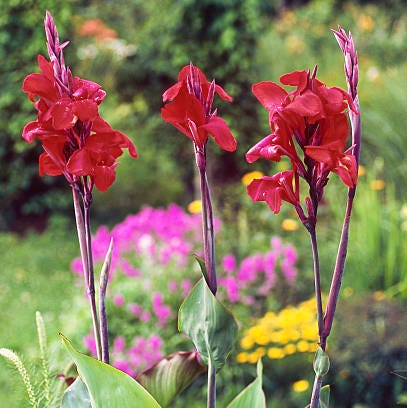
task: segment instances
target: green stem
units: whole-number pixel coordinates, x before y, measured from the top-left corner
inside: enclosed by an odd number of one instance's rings
[[[207,408],[216,408],[216,369],[213,364],[211,358],[209,358],[208,367],[208,380],[207,401]]]

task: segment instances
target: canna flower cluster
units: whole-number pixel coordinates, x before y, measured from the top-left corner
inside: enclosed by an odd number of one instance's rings
[[[225,92],[223,88],[216,84],[214,80],[209,83],[202,71],[191,63],[180,70],[177,83],[166,90],[162,97],[165,104],[161,111],[163,119],[171,124],[193,141],[196,148],[201,149],[206,145],[209,134],[213,137],[216,143],[223,149],[227,151],[234,151],[236,148],[236,142],[228,126],[224,120],[217,115],[217,109],[212,110],[213,100],[216,92],[223,100],[230,102],[233,100],[231,96]]]
[[[304,225],[315,225],[317,208],[331,172],[336,173],[345,185],[351,188],[357,184],[357,162],[353,151],[354,145],[347,149],[346,145],[350,132],[347,115],[348,108],[357,115],[357,109],[350,95],[345,91],[336,87],[330,88],[316,78],[316,67],[312,74],[308,71],[295,71],[281,76],[280,80],[281,84],[296,87],[290,93],[276,83],[269,81],[257,83],[252,88],[254,95],[269,112],[269,124],[272,132],[248,151],[245,158],[250,164],[260,158],[277,162],[284,156],[289,158],[292,168],[278,173],[270,177],[266,176],[252,181],[246,189],[253,201],[265,201],[274,213],[279,213],[283,201],[292,203]],[[303,209],[300,202],[300,177],[309,185],[309,197],[305,199],[307,214]]]
[[[69,42],[60,44],[57,30],[51,15],[47,11],[45,19],[45,27],[49,57],[49,61],[41,55],[38,56],[38,64],[41,72],[29,74],[24,80],[22,88],[37,110],[37,120],[28,123],[23,130],[22,137],[30,143],[37,139],[41,141],[44,151],[39,158],[39,172],[41,176],[45,174],[52,176],[63,175],[73,187],[79,177],[89,177],[88,189],[91,190],[94,184],[101,192],[107,190],[115,180],[116,159],[123,153],[123,149],[127,148],[132,157],[137,157],[137,152],[135,146],[126,135],[114,129],[99,115],[98,108],[106,94],[99,84],[72,75],[71,71],[65,64],[63,50]]]

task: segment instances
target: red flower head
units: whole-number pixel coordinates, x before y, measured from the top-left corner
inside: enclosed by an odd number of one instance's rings
[[[269,207],[275,214],[279,213],[281,207],[282,201],[289,202],[295,206],[299,205],[298,180],[295,180],[295,187],[293,178],[297,178],[298,177],[293,170],[288,170],[276,174],[271,177],[265,176],[260,179],[255,179],[248,185],[247,190],[249,195],[253,201],[265,201]]]
[[[271,161],[279,161],[283,155],[291,160],[295,181],[299,177],[303,178],[309,186],[310,197],[306,200],[308,212],[308,218],[304,214],[298,201],[292,200],[294,196],[298,198],[298,188],[295,195],[288,195],[287,183],[282,186],[276,182],[281,180],[281,176],[255,180],[248,187],[248,192],[253,200],[257,201],[263,196],[274,213],[280,210],[281,200],[287,201],[295,205],[302,221],[315,222],[316,211],[330,172],[338,174],[345,185],[351,188],[357,184],[357,163],[353,153],[353,147],[346,151],[346,143],[350,133],[347,116],[347,108],[356,115],[358,112],[353,100],[347,92],[337,87],[329,88],[316,78],[316,68],[312,74],[308,71],[295,71],[284,75],[280,78],[281,84],[296,87],[290,93],[274,82],[263,82],[253,85],[253,93],[261,103],[269,112],[269,124],[273,133],[262,140],[249,150],[246,155],[247,161],[251,163],[259,158],[264,158]]]
[[[215,84],[215,81],[208,82],[202,71],[191,64],[182,68],[178,76],[178,82],[163,93],[163,102],[167,102],[161,111],[162,117],[164,120],[170,123],[193,141],[195,145],[199,148],[203,147],[207,143],[209,133],[221,148],[227,151],[234,151],[236,148],[236,141],[225,121],[217,115],[216,109],[212,112],[212,105],[215,92],[223,99],[229,101],[233,100],[220,86]]]
[[[106,95],[99,84],[77,77],[73,77],[70,70],[65,65],[63,53],[63,49],[68,43],[60,44],[57,30],[51,16],[47,11],[45,21],[45,28],[47,39],[47,45],[50,61],[39,55],[38,64],[41,72],[29,74],[24,80],[22,89],[34,103],[37,111],[37,120],[29,123],[24,127],[22,135],[25,140],[30,143],[37,138],[41,141],[45,152],[39,157],[39,167],[40,175],[46,174],[54,176],[63,174],[72,185],[78,177],[90,177],[90,186],[96,185],[99,190],[104,191],[112,184],[115,178],[115,168],[119,164],[115,161],[123,152],[123,148],[128,148],[131,157],[137,157],[137,153],[134,145],[127,136],[111,128],[109,124],[100,117],[98,107]]]

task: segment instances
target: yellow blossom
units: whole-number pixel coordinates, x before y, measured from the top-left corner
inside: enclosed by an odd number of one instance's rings
[[[302,340],[297,343],[297,350],[300,352],[308,352],[309,350],[309,343],[307,341],[303,340]]]
[[[271,347],[270,349],[269,347],[267,354],[270,359],[280,359],[284,357],[285,357],[284,351],[280,348],[275,347]]]
[[[299,224],[296,220],[289,218],[283,220],[281,226],[284,230],[289,231],[294,231],[298,229],[299,228]]]
[[[375,179],[377,180],[373,180],[370,185],[371,189],[376,191],[383,190],[385,186],[385,181],[380,179]]]
[[[253,339],[251,337],[247,336],[246,336],[241,339],[240,344],[243,349],[249,349],[253,347],[254,343]]]
[[[242,184],[246,186],[250,184],[254,179],[259,179],[263,177],[264,175],[262,172],[258,171],[252,171],[247,173],[246,173],[242,176],[241,180]]]
[[[373,297],[376,301],[380,301],[379,302],[384,300],[385,298],[386,297],[384,292],[382,291],[377,291],[373,293]]]
[[[293,391],[298,392],[305,392],[309,387],[309,383],[307,380],[303,379],[304,380],[299,380],[293,383],[292,386]]]
[[[237,354],[236,359],[239,363],[246,363],[248,360],[248,353],[244,352],[242,352]]]
[[[295,353],[297,350],[296,346],[294,344],[290,343],[284,346],[283,350],[286,355],[290,355]]]
[[[351,287],[346,287],[343,289],[343,293],[344,297],[348,298],[352,296],[354,291],[353,290]]]
[[[373,30],[375,23],[374,25],[374,21],[371,16],[365,14],[361,14],[358,19],[357,22],[358,25],[361,30],[365,32],[370,32]]]
[[[358,170],[358,176],[360,177],[364,175],[365,175],[366,171],[365,167],[363,165],[359,165]]]
[[[191,214],[195,214],[203,212],[202,211],[202,204],[201,200],[195,200],[191,202],[190,202],[188,206],[188,210]]]

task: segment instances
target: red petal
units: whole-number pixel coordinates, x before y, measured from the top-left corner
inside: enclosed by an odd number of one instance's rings
[[[284,109],[297,114],[301,116],[309,116],[309,117],[322,115],[323,109],[321,101],[319,97],[311,92],[306,92],[296,98],[289,104]]]
[[[70,173],[79,176],[84,176],[92,174],[95,166],[89,153],[88,149],[83,148],[78,150],[73,153],[69,160],[67,164],[67,168]]]
[[[71,107],[71,102],[69,98],[63,98],[58,101],[54,104],[53,104],[44,117],[45,120],[49,120],[51,117],[53,127],[57,130],[69,129],[73,127],[76,122],[77,118],[73,113]]]
[[[223,149],[231,152],[236,150],[237,143],[230,130],[226,122],[222,118],[215,116],[210,119],[208,123],[200,127],[200,129],[205,129],[210,135],[214,137],[216,143]]]
[[[113,183],[115,181],[116,175],[115,170],[115,166],[97,166],[95,170],[94,174],[92,177],[92,179],[96,187],[102,192],[106,191]]]
[[[71,102],[71,107],[72,111],[80,120],[84,122],[91,121],[97,117],[98,113],[98,104],[90,99],[86,99],[82,100]]]
[[[217,85],[215,85],[215,92],[224,100],[231,102],[233,101],[233,99],[221,86]]]
[[[57,176],[63,174],[63,172],[61,168],[57,165],[55,163],[48,154],[44,152],[39,157],[39,175],[42,176],[46,174],[50,176]]]
[[[276,83],[269,81],[265,81],[252,85],[252,92],[264,107],[269,111],[273,111],[280,107],[285,99],[288,95],[288,93]]]
[[[182,85],[182,82],[177,82],[177,83],[169,88],[163,93],[162,98],[163,102],[174,100],[178,93]]]

